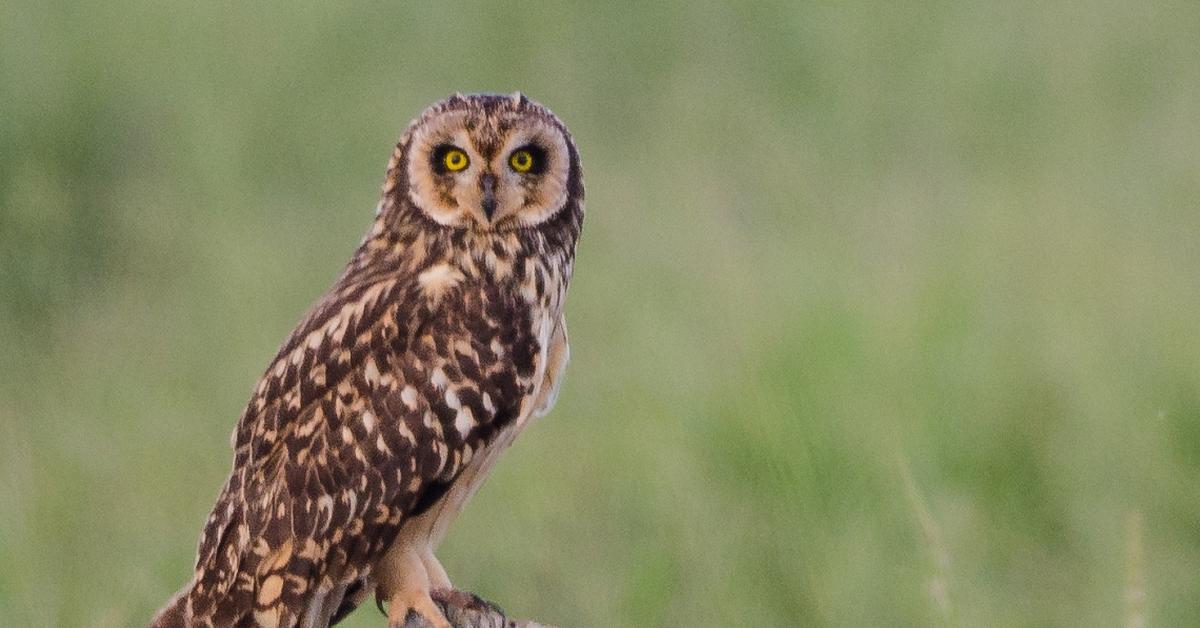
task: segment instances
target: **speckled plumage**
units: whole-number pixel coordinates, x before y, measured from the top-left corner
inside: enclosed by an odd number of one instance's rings
[[[578,154],[565,127],[546,109],[520,95],[456,95],[431,107],[411,124],[393,153],[374,224],[341,277],[298,325],[262,377],[233,434],[234,466],[201,535],[194,578],[156,617],[154,625],[325,626],[343,616],[373,592],[393,607],[390,617],[412,610],[429,615],[429,589],[450,584],[432,553],[454,517],[503,450],[532,417],[545,413],[553,402],[568,352],[562,309],[583,217],[583,186]],[[541,173],[498,172],[513,151],[525,145],[542,151]],[[463,144],[472,164],[462,172],[446,172],[435,159],[440,146]]]

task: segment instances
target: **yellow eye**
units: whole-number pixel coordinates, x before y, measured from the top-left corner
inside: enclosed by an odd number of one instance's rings
[[[522,173],[529,172],[532,168],[534,164],[534,158],[530,151],[522,149],[514,152],[510,157],[510,166],[517,172]]]
[[[469,163],[469,159],[466,153],[458,149],[451,149],[444,154],[443,163],[447,170],[454,172],[460,171],[466,168]]]

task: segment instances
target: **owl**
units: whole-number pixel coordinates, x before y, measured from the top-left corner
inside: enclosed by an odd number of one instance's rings
[[[428,108],[411,123],[392,154],[373,224],[341,276],[291,333],[257,385],[232,436],[233,466],[201,534],[193,578],[154,618],[152,626],[327,626],[339,620],[373,594],[393,627],[403,625],[411,612],[438,628],[451,625],[431,597],[454,589],[434,553],[454,519],[519,433],[554,404],[569,354],[563,307],[584,214],[584,192],[579,154],[565,125],[546,108],[518,93],[509,95],[455,95]]]

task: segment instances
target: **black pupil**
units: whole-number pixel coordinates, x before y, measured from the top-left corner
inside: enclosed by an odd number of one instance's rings
[[[468,156],[460,149],[452,145],[444,144],[437,147],[431,156],[431,164],[436,173],[441,173],[456,172],[466,167],[469,161]]]

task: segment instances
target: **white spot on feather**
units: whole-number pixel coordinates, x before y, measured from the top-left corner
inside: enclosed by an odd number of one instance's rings
[[[458,285],[465,278],[461,271],[445,263],[440,263],[432,266],[418,275],[418,282],[424,292],[430,297],[439,298],[448,290]]]
[[[364,369],[364,376],[368,384],[375,386],[379,385],[380,377],[380,372],[374,359],[367,359]]]
[[[464,407],[459,409],[455,419],[455,426],[463,438],[466,438],[475,423],[470,407]]]
[[[417,407],[417,392],[415,388],[411,386],[405,386],[402,390],[400,394],[401,401],[410,409],[415,410]]]
[[[435,387],[445,389],[449,382],[444,370],[439,366],[432,372],[430,381]]]

